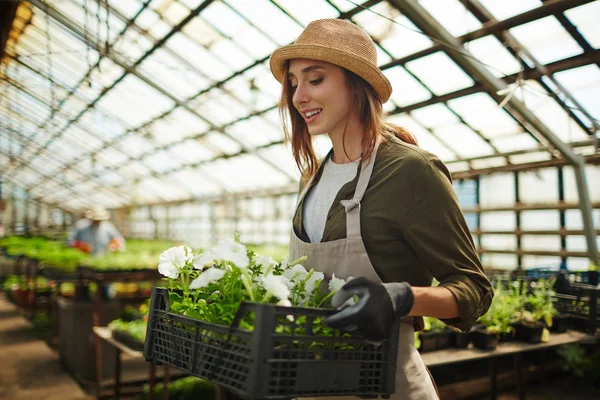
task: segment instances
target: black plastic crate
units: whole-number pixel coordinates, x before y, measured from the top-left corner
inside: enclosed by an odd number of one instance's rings
[[[596,286],[580,284],[571,284],[561,293],[555,293],[556,300],[555,307],[560,313],[569,316],[571,320],[571,324],[578,328],[585,330],[591,333],[595,333],[600,327],[600,317],[599,313],[600,303],[600,289]]]
[[[313,334],[313,320],[331,315],[335,310],[275,306],[270,304],[242,303],[231,326],[217,325],[171,313],[167,289],[153,287],[144,352],[146,360],[158,365],[167,364],[201,378],[209,380],[246,399],[278,399],[309,396],[382,396],[387,398],[394,392],[399,330],[399,322],[395,324],[388,337],[379,345],[370,344],[358,336],[349,337],[336,330],[333,337]],[[254,313],[254,331],[238,328],[239,321],[250,313]],[[282,326],[289,327],[293,333],[282,333]]]

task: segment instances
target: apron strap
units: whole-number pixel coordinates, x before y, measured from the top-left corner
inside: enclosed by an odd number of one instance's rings
[[[361,201],[368,186],[373,169],[379,142],[376,142],[372,154],[368,160],[362,163],[359,177],[353,199],[340,201],[340,204],[345,208],[347,229],[347,238],[354,237],[361,237],[360,213],[361,205]]]

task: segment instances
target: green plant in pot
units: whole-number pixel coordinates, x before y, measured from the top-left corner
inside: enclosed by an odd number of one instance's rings
[[[515,336],[517,340],[533,343],[539,343],[542,339],[542,335],[545,328],[545,323],[536,318],[532,311],[536,303],[542,304],[543,303],[535,299],[532,300],[533,296],[528,296],[528,286],[526,282],[520,281],[515,281],[511,286],[510,296],[514,301],[516,308],[510,320],[511,325],[515,328]],[[542,308],[538,307],[538,312],[541,313]]]
[[[506,289],[501,281],[495,283],[494,293],[494,297],[487,313],[478,320],[479,324],[471,331],[471,336],[474,346],[483,349],[489,350],[494,349],[500,340],[509,340],[513,337],[514,329],[511,325],[511,318],[519,306],[519,299],[512,296],[510,291]]]
[[[554,304],[556,301],[554,287],[556,279],[542,279],[536,282],[531,282],[532,290],[527,299],[526,308],[530,310],[535,320],[542,321],[545,325],[546,329],[551,329],[558,332],[562,332],[566,331],[568,322],[568,316],[560,316]],[[549,336],[549,331],[544,332],[545,336]]]

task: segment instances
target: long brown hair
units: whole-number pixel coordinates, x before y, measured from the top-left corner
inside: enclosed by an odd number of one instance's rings
[[[346,84],[353,94],[354,102],[354,111],[363,127],[365,132],[362,142],[363,153],[361,158],[368,159],[371,155],[378,139],[385,143],[391,133],[404,142],[418,146],[416,138],[406,129],[386,122],[385,115],[381,101],[373,87],[362,78],[354,73],[343,68],[346,80]],[[312,144],[312,138],[308,131],[308,128],[302,116],[293,105],[293,93],[288,78],[289,60],[284,69],[284,75],[282,81],[282,91],[279,103],[279,111],[285,135],[286,142],[291,142],[294,159],[302,175],[302,179],[308,179],[316,175],[319,165]],[[292,123],[290,131],[288,121]]]

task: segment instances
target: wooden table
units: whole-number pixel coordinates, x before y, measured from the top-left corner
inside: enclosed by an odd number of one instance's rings
[[[491,398],[495,400],[497,396],[496,365],[496,360],[500,357],[508,355],[513,355],[517,377],[517,389],[521,400],[525,399],[525,395],[522,368],[522,353],[547,349],[568,344],[577,343],[587,340],[598,340],[593,336],[585,333],[573,331],[568,331],[564,333],[551,334],[549,342],[543,343],[532,344],[514,341],[510,342],[500,343],[495,350],[482,350],[472,347],[472,343],[468,349],[448,349],[422,353],[421,356],[426,366],[430,367],[434,367],[469,361],[481,360],[485,359],[489,360],[489,367],[488,371],[491,387]]]
[[[95,326],[92,328],[94,334],[97,338],[105,341],[116,348],[115,371],[115,388],[114,399],[120,399],[121,383],[121,356],[123,352],[133,358],[143,358],[144,356],[142,351],[134,350],[113,338],[111,329],[107,327],[101,327]],[[148,399],[152,399],[156,380],[155,378],[156,366],[150,362],[149,367],[149,388]],[[166,364],[164,367],[164,382],[165,388],[163,391],[163,399],[168,399],[168,392],[167,388],[170,380],[170,368]],[[99,398],[104,397],[102,393],[102,384],[100,379],[97,383],[97,397]],[[102,376],[101,371],[100,372],[100,376]]]

